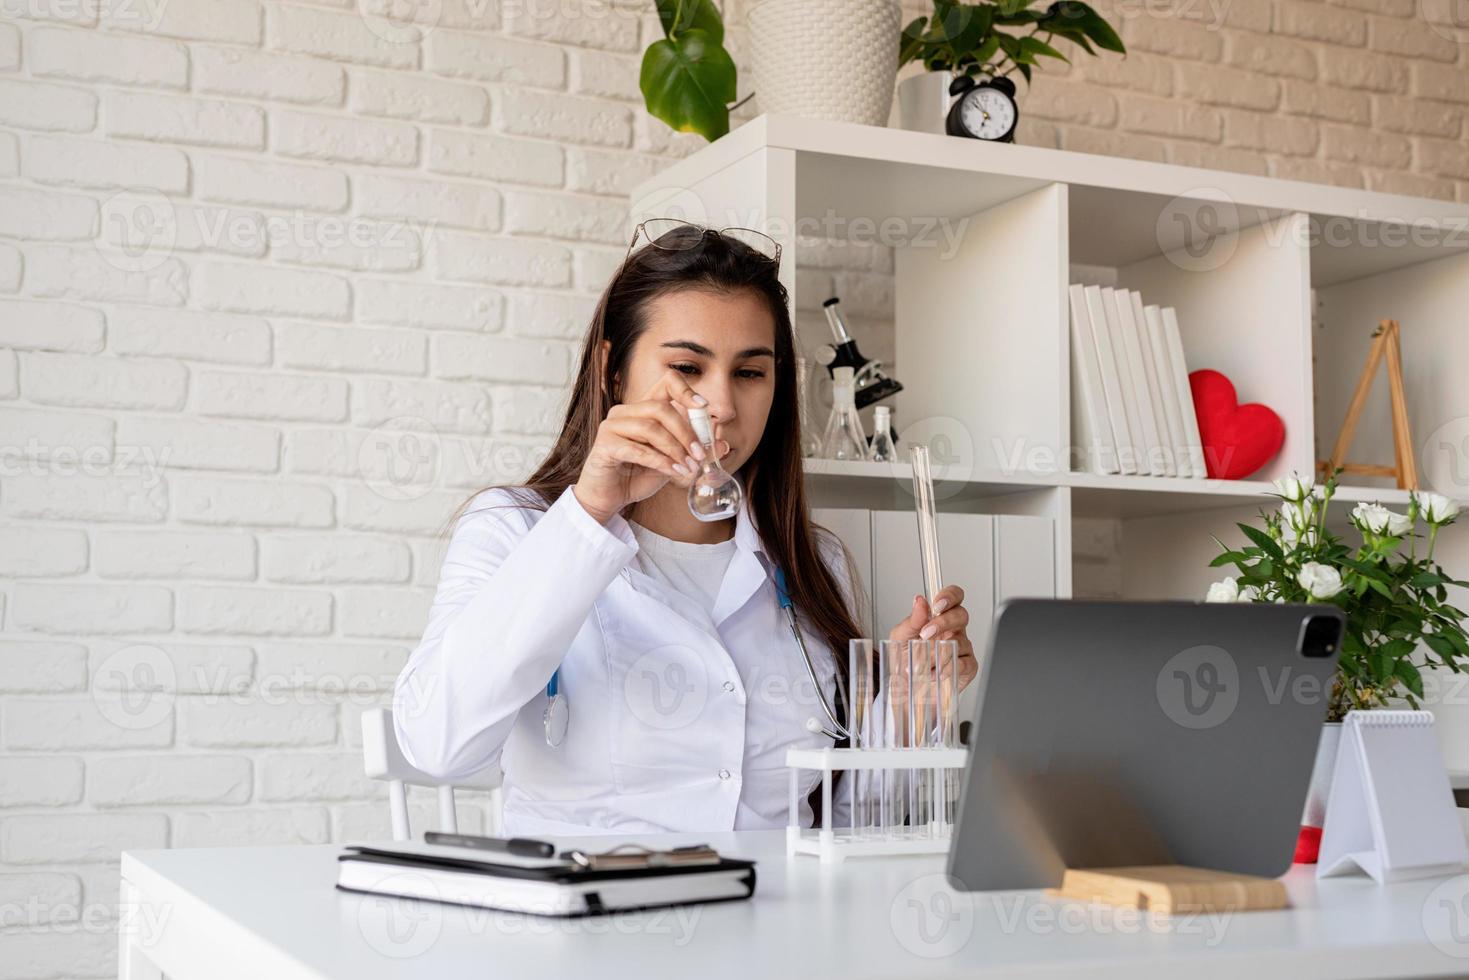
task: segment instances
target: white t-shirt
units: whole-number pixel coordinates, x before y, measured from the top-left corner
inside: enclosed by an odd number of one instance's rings
[[[697,601],[705,611],[711,615],[729,564],[736,550],[734,538],[713,544],[703,544],[678,541],[657,534],[630,520],[629,526],[639,545],[637,560],[642,571],[657,580],[667,588]]]

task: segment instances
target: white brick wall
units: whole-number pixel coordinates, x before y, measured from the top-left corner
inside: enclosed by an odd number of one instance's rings
[[[656,20],[598,0],[497,2],[445,0],[427,31],[354,13],[382,5],[274,0],[182,0],[154,4],[0,0],[0,915],[0,977],[110,976],[115,968],[114,936],[52,929],[79,907],[114,904],[122,848],[319,842],[386,833],[383,792],[361,776],[359,716],[384,697],[421,628],[443,553],[434,533],[470,489],[523,477],[549,445],[595,296],[624,252],[626,196],[634,185],[703,144],[647,117],[635,88],[640,49],[656,36]],[[1426,26],[1413,0],[1252,0],[1166,4],[1104,3],[1134,54],[1049,65],[1022,99],[1022,142],[1469,200],[1469,51]],[[839,292],[866,351],[891,359],[892,254],[812,243],[802,249],[797,326],[808,349],[827,337],[819,302]],[[1077,523],[1077,592],[1104,595],[1118,588],[1114,526]],[[727,2],[732,46],[743,59],[743,0]],[[462,824],[483,827],[482,801],[466,801]],[[420,793],[411,812],[421,824],[433,808]]]

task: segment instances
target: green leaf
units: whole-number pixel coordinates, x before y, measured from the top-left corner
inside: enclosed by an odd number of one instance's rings
[[[1252,526],[1244,524],[1238,524],[1240,528],[1245,535],[1267,555],[1280,564],[1286,564],[1284,555],[1278,544],[1264,532]]]
[[[1097,52],[1091,45],[1083,32],[1068,25],[1062,25],[1047,23],[1043,28],[1058,37],[1063,38],[1082,47],[1089,54],[1095,56]]]
[[[1051,19],[1065,24],[1077,26],[1101,48],[1118,53],[1126,54],[1126,50],[1120,38],[1110,24],[1088,5],[1078,0],[1061,0],[1055,7]]]
[[[1431,572],[1422,572],[1413,576],[1409,583],[1419,589],[1445,584],[1448,580],[1441,576]]]
[[[718,9],[712,0],[655,0],[661,24],[666,37],[672,38],[683,31],[691,29],[704,30],[715,45],[721,45],[724,37],[724,26]]]
[[[1393,591],[1376,578],[1364,575],[1363,579],[1371,589],[1379,593],[1389,600],[1393,600]]]
[[[712,142],[729,132],[729,104],[736,99],[737,69],[728,52],[700,29],[689,29],[674,39],[666,39],[652,43],[644,54],[639,83],[649,112],[677,131],[698,133]]]
[[[923,36],[927,43],[945,44],[958,34],[962,26],[962,19],[965,15],[961,9],[961,4],[944,0],[935,0],[933,15],[928,29]]]
[[[1069,59],[1063,54],[1049,44],[1033,36],[1025,36],[1020,39],[1021,49],[1024,52],[1033,56],[1043,56],[1055,58],[1069,63]]]
[[[1378,683],[1384,684],[1394,677],[1395,660],[1379,649],[1373,652],[1369,659],[1370,666],[1373,677]]]
[[[974,57],[977,63],[982,65],[991,61],[999,49],[999,38],[994,35],[990,35],[974,52]]]
[[[1399,661],[1395,666],[1394,675],[1412,694],[1418,697],[1424,697],[1423,683],[1419,669],[1407,661]]]
[[[1446,660],[1453,659],[1458,655],[1458,651],[1454,643],[1446,636],[1438,634],[1429,634],[1424,636],[1424,641],[1433,651]]]
[[[991,30],[993,8],[986,6],[964,6],[962,20],[953,38],[952,45],[956,52],[969,52],[984,40]]]
[[[908,25],[900,35],[899,52],[899,68],[921,57],[925,45],[921,36],[927,17],[919,17]]]
[[[1382,649],[1384,654],[1395,659],[1400,659],[1410,656],[1417,649],[1417,644],[1408,639],[1397,639],[1383,645]]]

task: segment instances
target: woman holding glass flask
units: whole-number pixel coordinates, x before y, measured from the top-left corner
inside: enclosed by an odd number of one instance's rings
[[[811,523],[803,485],[793,334],[775,241],[750,230],[711,231],[664,218],[641,223],[593,315],[561,432],[548,457],[523,485],[485,488],[451,518],[452,534],[425,633],[398,679],[392,704],[398,740],[408,762],[438,779],[462,779],[499,763],[504,773],[506,834],[693,831],[784,828],[789,818],[787,748],[831,746],[834,740],[806,723],[821,716],[822,697],[842,711],[849,639],[864,636],[850,557],[835,536]],[[962,588],[949,584],[930,604],[920,595],[887,639],[949,641],[955,657],[941,666],[967,686],[976,670]],[[811,662],[809,672],[777,601],[776,570],[782,571]],[[811,826],[810,794],[818,774],[803,771],[800,823]],[[842,822],[850,797],[840,793],[832,816]]]

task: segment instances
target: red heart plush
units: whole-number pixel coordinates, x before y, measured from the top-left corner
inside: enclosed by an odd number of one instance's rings
[[[1213,370],[1201,370],[1190,373],[1189,379],[1203,447],[1208,477],[1215,479],[1244,479],[1257,471],[1277,455],[1285,439],[1285,426],[1276,412],[1261,404],[1239,404],[1235,387],[1225,375]]]

